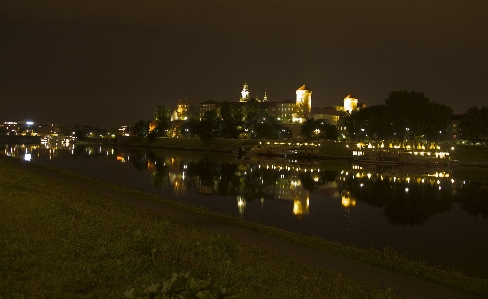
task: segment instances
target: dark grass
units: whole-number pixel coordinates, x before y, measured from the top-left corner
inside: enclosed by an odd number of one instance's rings
[[[488,146],[484,145],[454,145],[454,149],[451,153],[451,158],[458,160],[462,163],[467,164],[476,164],[476,162],[488,162]]]
[[[248,145],[255,145],[259,144],[259,140],[228,139],[214,139],[207,143],[197,138],[159,138],[153,141],[150,141],[146,138],[138,138],[136,137],[118,144],[120,145],[129,146],[139,146],[151,148],[181,149],[186,150],[194,150],[209,151],[226,152],[230,153],[239,146]]]
[[[132,146],[136,146],[152,148],[183,149],[199,150],[206,151],[212,151],[231,152],[239,146],[250,145],[258,145],[260,142],[264,143],[268,141],[260,140],[226,139],[212,139],[210,142],[206,143],[196,138],[159,138],[156,140],[151,142],[146,138],[135,138],[119,143],[119,145]],[[349,157],[349,148],[345,147],[349,143],[333,142],[328,141],[326,142],[314,142],[314,144],[320,144],[319,152],[323,155],[328,156],[336,156]],[[292,141],[277,141],[278,142],[283,142],[287,143]],[[276,142],[274,141],[269,141],[271,143]]]
[[[375,286],[359,283],[336,274],[319,271],[311,267],[240,242],[231,238],[172,221],[150,211],[126,205],[108,195],[102,195],[94,189],[82,188],[65,180],[45,176],[23,167],[3,157],[0,161],[0,202],[2,209],[0,220],[0,230],[2,234],[0,245],[0,298],[121,298],[126,290],[166,280],[174,273],[189,272],[194,278],[210,280],[215,286],[231,288],[237,292],[237,298],[396,298],[389,290],[379,290]],[[145,194],[126,191],[142,197],[151,197]]]

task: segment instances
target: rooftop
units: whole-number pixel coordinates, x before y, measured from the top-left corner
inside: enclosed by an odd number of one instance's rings
[[[302,85],[301,87],[296,90],[307,90],[311,91],[311,89],[309,89],[306,85]]]

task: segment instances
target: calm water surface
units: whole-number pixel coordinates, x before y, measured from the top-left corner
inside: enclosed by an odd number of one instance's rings
[[[466,181],[455,177],[450,169],[385,169],[361,167],[340,162],[292,161],[280,159],[252,160],[238,159],[231,155],[198,152],[159,150],[155,151],[135,148],[71,145],[67,147],[52,145],[0,145],[1,154],[13,156],[33,162],[47,164],[134,189],[159,195],[177,201],[197,206],[202,206],[217,212],[256,222],[365,248],[390,248],[427,263],[464,271],[472,275],[488,277],[488,259],[484,258],[488,250],[488,183]]]

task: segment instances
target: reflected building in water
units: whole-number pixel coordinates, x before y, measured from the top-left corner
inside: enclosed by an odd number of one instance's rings
[[[237,208],[238,206],[239,213],[241,216],[241,218],[243,214],[246,206],[246,201],[242,195],[237,195]]]
[[[47,158],[50,160],[56,158],[65,158],[75,153],[75,145],[68,143],[42,143],[40,144],[14,144],[10,145],[6,144],[0,145],[0,152],[4,155],[22,159],[26,161],[36,158]],[[95,149],[91,148],[90,149],[86,149],[87,153],[92,151]]]
[[[351,196],[350,192],[346,190],[342,190],[341,195],[341,202],[343,207],[347,209],[350,209],[356,206],[356,199],[352,196]]]
[[[299,173],[297,171],[293,171],[287,178],[280,178],[277,180],[275,185],[267,186],[264,188],[267,190],[266,194],[271,194],[272,198],[284,201],[289,201],[293,202],[293,214],[300,219],[304,216],[309,215],[309,206],[310,194],[309,190],[305,189],[299,177]]]
[[[154,157],[146,157],[147,163],[147,170],[151,173],[153,184],[160,187],[168,184],[173,186],[173,196],[187,196],[187,185],[185,180],[186,174],[185,172],[187,167],[184,163],[181,158],[175,157],[170,157],[163,159],[157,159]]]
[[[182,163],[181,159],[175,158],[170,158],[170,166],[168,174],[169,179],[169,183],[173,186],[173,196],[187,196],[187,186],[185,180],[185,176],[186,164],[183,164],[181,170],[180,166]]]

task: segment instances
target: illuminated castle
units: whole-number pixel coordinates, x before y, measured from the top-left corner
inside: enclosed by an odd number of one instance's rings
[[[302,123],[306,120],[312,117],[311,110],[311,100],[312,92],[306,85],[302,85],[301,87],[296,90],[296,98],[295,103],[291,105],[290,109],[292,121]],[[290,100],[274,103],[274,107],[268,106],[272,108],[268,112],[270,115],[274,114],[278,117],[284,118],[286,116],[281,112],[286,111],[280,109],[289,109],[283,106]],[[240,102],[248,102],[250,99],[250,95],[248,83],[244,83],[243,88],[241,92]],[[268,102],[267,95],[265,91],[263,100],[259,100],[258,96],[254,99],[258,102]],[[281,111],[276,113],[270,111]],[[273,105],[273,103],[269,103],[269,105]]]

